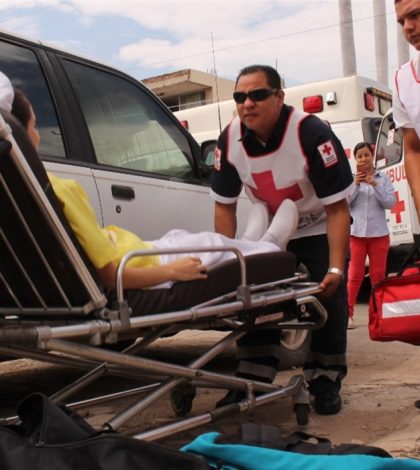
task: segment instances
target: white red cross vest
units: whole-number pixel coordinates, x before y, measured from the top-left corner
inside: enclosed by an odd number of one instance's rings
[[[308,176],[308,161],[303,152],[298,132],[300,122],[308,115],[295,109],[290,114],[282,140],[277,149],[270,153],[259,156],[249,156],[241,140],[241,132],[240,119],[237,117],[232,120],[228,131],[227,159],[236,169],[250,199],[256,199],[266,202],[272,215],[275,213],[283,200],[289,198],[297,204],[300,216],[298,226],[298,236],[304,236],[325,233],[326,227],[325,223],[326,217],[323,207]],[[299,233],[303,228],[305,233]]]
[[[395,78],[396,85],[398,96],[406,111],[413,127],[420,139],[420,77],[418,74],[419,66],[418,68],[419,55],[415,59],[403,65],[397,72]]]

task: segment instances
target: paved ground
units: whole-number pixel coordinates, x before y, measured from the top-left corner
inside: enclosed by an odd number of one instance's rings
[[[414,401],[420,397],[420,348],[400,343],[377,343],[369,340],[367,328],[367,306],[363,304],[357,306],[354,330],[349,330],[348,360],[349,364],[349,373],[343,385],[342,395],[344,402],[343,412],[336,416],[319,416],[311,412],[309,425],[298,428],[289,398],[263,406],[243,415],[227,418],[163,440],[168,445],[178,447],[191,440],[198,434],[209,431],[235,432],[241,422],[251,421],[279,426],[286,434],[298,429],[330,438],[334,444],[352,442],[379,445],[396,456],[420,457],[420,411],[413,406]],[[45,365],[34,361],[18,360],[0,363],[0,414],[4,416],[12,413],[17,399],[32,391],[39,390],[50,393],[61,383],[66,383],[75,375],[73,371],[62,367]],[[174,356],[194,357],[195,352],[200,351],[220,333],[212,332],[190,332],[183,335],[162,340],[158,346],[159,354]],[[121,430],[132,433],[172,419],[173,413],[171,407],[162,402],[129,421]],[[111,417],[115,409],[123,409],[130,399],[116,401],[112,404],[100,405],[80,411],[91,423],[98,426]],[[194,400],[193,413],[203,412],[224,394],[219,390],[202,390]],[[123,383],[123,378],[102,381],[95,389],[103,392]],[[233,349],[216,364],[218,368],[231,367],[233,359]],[[285,384],[289,376],[300,371],[286,371],[278,374],[277,382]]]

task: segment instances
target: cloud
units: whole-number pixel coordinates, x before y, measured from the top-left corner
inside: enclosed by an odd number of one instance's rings
[[[144,78],[151,75],[187,68],[209,71],[216,67],[219,76],[233,79],[243,66],[258,62],[276,65],[280,73],[293,83],[301,83],[340,76],[342,72],[338,6],[338,0],[233,0],[227,1],[213,0],[127,0],[118,3],[113,0],[72,0],[60,1],[34,0],[31,4],[37,4],[38,8],[33,10],[34,17],[45,8],[45,15],[54,9],[63,13],[62,22],[71,14],[83,30],[84,45],[79,43],[81,50],[89,50],[89,55],[97,55],[103,60],[114,63],[136,76],[140,75]],[[356,54],[359,73],[375,78],[375,63],[373,29],[373,3],[365,0],[352,0]],[[396,66],[396,24],[393,12],[393,0],[386,0],[387,12],[390,69]],[[69,38],[56,37],[58,41],[67,43],[82,36],[73,28],[67,28],[74,35]],[[0,1],[0,6],[27,5],[29,0],[9,1]],[[92,41],[85,41],[90,29],[92,33]],[[110,35],[109,26],[112,22],[113,27]]]
[[[160,24],[166,23],[170,39],[159,39],[142,40],[120,48],[120,58],[125,61],[133,61],[141,67],[159,68],[164,64],[173,69],[180,68],[197,68],[201,70],[212,68],[215,59],[219,74],[231,78],[235,76],[239,68],[251,63],[269,63],[273,65],[277,62],[281,71],[297,80],[305,79],[304,74],[311,75],[310,61],[319,59],[323,62],[324,74],[337,73],[336,63],[339,57],[339,49],[332,36],[338,34],[338,27],[328,28],[329,25],[338,23],[337,14],[333,11],[329,2],[318,2],[315,17],[312,8],[308,10],[302,2],[281,2],[246,1],[226,4],[218,2],[198,2],[193,5],[182,3],[176,10],[171,9],[159,15]],[[150,15],[142,18],[142,22],[150,27],[159,22]],[[214,57],[212,53],[213,45],[215,53]]]
[[[154,8],[147,2],[140,2],[151,7],[142,12],[140,19],[135,14],[132,18],[156,33],[157,38],[143,39],[121,47],[119,57],[125,62],[131,62],[141,74],[142,69],[160,69],[164,66],[170,69],[191,68],[206,70],[213,68],[213,61],[211,37],[213,35],[216,65],[219,75],[233,78],[241,67],[255,62],[277,64],[279,71],[292,81],[301,83],[340,76],[342,71],[338,7],[338,1],[257,1],[223,3],[214,1],[202,2],[158,2]],[[356,54],[359,73],[376,78],[375,66],[373,20],[373,7],[371,2],[352,0]],[[395,65],[395,23],[392,0],[387,0],[390,63],[390,68]]]
[[[82,45],[80,41],[67,39],[68,40],[49,40],[47,44],[58,49],[62,50],[72,52],[70,51],[80,50],[82,49]]]
[[[84,28],[88,28],[93,24],[94,20],[92,17],[88,16],[83,16],[79,18],[79,22]]]
[[[0,22],[0,29],[6,31],[12,32],[17,31],[21,34],[30,37],[39,37],[41,30],[41,28],[38,20],[33,18],[23,17],[13,17],[15,18],[6,19]]]

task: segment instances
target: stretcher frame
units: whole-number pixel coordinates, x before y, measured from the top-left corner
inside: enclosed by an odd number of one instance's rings
[[[24,132],[11,116],[5,113],[8,123],[0,115],[0,204],[5,203],[34,247],[22,256],[18,251],[26,244],[14,240],[0,227],[0,258],[12,260],[6,267],[2,261],[0,282],[0,354],[10,357],[27,358],[79,368],[88,371],[77,380],[53,394],[52,399],[76,409],[118,398],[139,395],[143,396],[103,425],[104,429],[117,430],[130,419],[169,392],[174,410],[180,417],[190,413],[196,387],[221,388],[246,391],[247,398],[238,403],[218,408],[197,416],[180,419],[170,424],[139,432],[134,437],[147,440],[159,439],[212,421],[239,411],[245,411],[283,397],[292,397],[299,424],[306,424],[309,397],[303,375],[296,375],[284,386],[255,381],[207,370],[205,366],[252,328],[315,329],[322,327],[328,316],[315,295],[320,291],[319,284],[307,281],[305,273],[298,272],[286,278],[254,285],[248,284],[247,261],[238,249],[222,249],[233,251],[240,266],[240,283],[236,289],[181,310],[134,315],[126,298],[122,278],[124,267],[132,257],[152,254],[212,251],[221,249],[205,247],[181,250],[139,250],[127,254],[119,264],[116,282],[116,303],[110,308],[106,292],[66,223],[60,208],[55,203],[40,161],[27,159],[33,150],[28,146]],[[186,366],[143,357],[141,352],[157,339],[187,329],[209,329],[222,328],[231,332]],[[68,399],[105,374],[142,378],[146,386],[69,404]],[[60,298],[49,303],[43,296],[44,284],[38,286],[33,264],[48,275],[49,281],[46,292],[55,291]],[[42,228],[35,227],[33,218],[22,209],[29,201],[43,217]],[[128,338],[137,339],[122,351],[109,350],[107,346]],[[47,241],[53,239],[60,257],[57,262],[50,262]],[[23,282],[13,286],[13,270],[18,270]],[[25,187],[24,203],[17,193],[16,187]],[[0,419],[1,424],[14,423],[17,417]],[[40,178],[39,171],[44,173],[45,179]],[[21,284],[29,285],[25,292]]]

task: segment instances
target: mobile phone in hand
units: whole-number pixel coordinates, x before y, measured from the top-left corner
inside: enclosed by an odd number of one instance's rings
[[[363,176],[366,176],[367,172],[367,168],[365,164],[363,163],[359,163],[356,165],[357,173]]]

